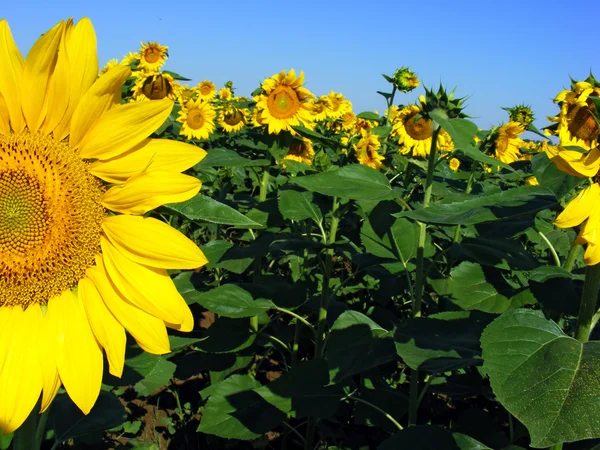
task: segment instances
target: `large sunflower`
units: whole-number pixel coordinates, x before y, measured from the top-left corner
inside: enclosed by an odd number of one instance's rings
[[[494,157],[499,160],[507,164],[509,164],[519,160],[528,159],[521,151],[521,149],[530,147],[530,145],[518,137],[526,131],[524,127],[520,122],[509,121],[509,122],[499,127],[492,134]]]
[[[559,169],[572,175],[584,178],[593,178],[595,182],[581,191],[567,206],[553,223],[560,228],[568,228],[581,225],[575,244],[587,244],[584,259],[585,265],[595,265],[600,263],[600,185],[598,179],[600,172],[600,149],[596,147],[586,154],[582,154],[576,151],[562,150],[554,151],[552,159]]]
[[[590,97],[600,97],[600,87],[596,87],[589,82],[583,81],[575,83],[572,90],[564,90],[558,94],[554,101],[560,105],[560,112],[558,116],[547,118],[551,121],[558,123],[554,125],[554,129],[547,129],[548,134],[558,135],[561,146],[578,146],[586,150],[589,150],[598,145],[598,139],[600,132],[600,127],[593,116],[598,117],[598,112]]]
[[[398,137],[398,142],[403,146],[401,150],[401,154],[407,154],[412,152],[412,155],[418,157],[425,157],[429,154],[431,147],[433,131],[433,124],[432,120],[421,116],[422,108],[416,105],[408,105],[396,113],[394,117],[395,122],[392,128],[392,134]],[[438,135],[437,148],[442,151],[449,151],[453,149],[453,143],[451,137],[443,128]]]
[[[265,80],[262,85],[264,93],[256,97],[256,107],[259,111],[260,118],[256,122],[262,122],[268,125],[268,133],[277,134],[283,130],[292,131],[292,126],[310,123],[313,119],[312,114],[312,105],[310,100],[315,96],[303,87],[304,79],[303,71],[297,78],[295,72],[292,68],[287,74],[283,71]]]
[[[216,117],[216,112],[212,105],[207,102],[203,102],[199,99],[190,101],[186,105],[182,105],[177,121],[183,124],[181,129],[180,134],[185,136],[189,139],[208,139],[209,135],[215,130],[215,125],[214,121]]]
[[[100,392],[103,369],[102,349],[106,352],[110,373],[120,377],[124,366],[126,329],[147,352],[160,354],[170,352],[165,326],[188,332],[193,328],[193,317],[183,298],[179,295],[165,269],[193,269],[208,262],[196,245],[182,234],[161,221],[143,215],[157,206],[194,197],[200,188],[199,180],[179,173],[198,162],[206,153],[188,144],[147,138],[166,120],[174,104],[169,100],[120,104],[122,84],[131,73],[128,67],[118,65],[99,78],[94,31],[90,21],[84,18],[75,26],[71,20],[58,24],[39,38],[24,61],[14,42],[7,21],[0,21],[0,100],[0,191],[0,393],[0,429],[7,434],[21,425],[41,397],[41,409],[46,410],[62,384],[76,405],[88,414]]]
[[[212,81],[204,80],[197,85],[198,98],[202,100],[202,101],[206,101],[214,99],[216,94],[216,86]]]
[[[156,42],[149,42],[145,43],[141,42],[142,47],[139,52],[140,57],[139,64],[140,68],[154,71],[159,69],[164,63],[168,57],[168,47],[160,45]]]

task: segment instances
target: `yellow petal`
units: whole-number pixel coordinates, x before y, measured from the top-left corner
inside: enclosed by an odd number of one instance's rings
[[[584,263],[589,266],[599,264],[600,262],[600,245],[596,244],[588,244],[584,256]]]
[[[77,148],[81,140],[87,132],[103,114],[111,108],[120,103],[121,97],[122,86],[125,81],[131,74],[129,67],[117,65],[98,78],[89,89],[84,94],[74,110],[71,122],[69,145],[73,148]]]
[[[111,187],[101,198],[102,205],[110,210],[127,214],[141,215],[151,210],[168,203],[182,202],[195,196],[200,191],[201,183],[197,178],[183,174],[163,171],[156,171],[138,174],[132,177],[123,185]]]
[[[10,120],[11,126],[14,132],[20,132],[24,128],[25,124],[21,109],[21,99],[20,84],[22,77],[24,60],[14,41],[8,24],[6,20],[0,20],[0,61],[2,61],[2,68],[0,71],[0,93],[4,97],[10,116]]]
[[[29,307],[25,312],[19,306],[11,308],[9,320],[2,331],[2,343],[0,357],[3,361],[2,367],[0,371],[0,427],[4,434],[12,432],[24,422],[38,401],[43,384],[41,367],[36,349],[39,327],[41,326],[42,316],[39,306]]]
[[[141,144],[118,157],[103,161],[98,160],[90,165],[90,173],[110,183],[122,183],[135,174],[160,170],[175,172],[182,172],[193,166],[205,157],[207,153],[197,146],[182,142],[165,139],[145,139]]]
[[[23,70],[23,75],[21,85],[21,96],[22,110],[26,120],[27,125],[30,131],[37,131],[45,118],[48,100],[47,96],[49,80],[56,64],[59,46],[63,33],[65,23],[61,21],[50,30],[42,35],[33,46],[27,56]]]
[[[45,134],[50,134],[54,129],[62,120],[69,104],[70,77],[69,62],[66,47],[67,36],[70,35],[73,25],[71,18],[66,23],[62,30],[62,37],[59,43],[57,60],[49,78],[47,93],[47,111],[45,119],[40,128],[40,131]]]
[[[170,328],[183,332],[189,332],[193,330],[195,322],[193,315],[189,307],[185,301],[181,296],[179,301],[183,302],[184,313],[184,317],[182,323],[173,323],[165,322],[165,325]]]
[[[41,322],[40,330],[38,341],[38,350],[43,376],[43,392],[40,412],[44,412],[48,408],[55,397],[61,385],[56,359],[56,343],[58,339],[57,332],[57,324],[55,323],[56,315],[46,315]]]
[[[8,108],[4,97],[0,93],[0,133],[6,135],[11,132],[10,127],[10,117]]]
[[[560,228],[568,228],[578,225],[590,216],[592,209],[600,199],[600,185],[594,183],[593,185],[580,192],[567,206],[556,219],[553,223]]]
[[[182,323],[184,319],[184,313],[187,306],[178,292],[169,276],[165,270],[147,267],[132,261],[124,256],[105,238],[101,237],[102,250],[104,266],[112,282],[123,295],[132,303],[139,308],[166,322],[173,323]]]
[[[173,102],[167,99],[144,102],[138,102],[118,105],[103,114],[86,133],[79,146],[82,158],[109,159],[119,155],[131,149],[143,141],[163,124],[170,114],[173,107]]]
[[[95,32],[90,20],[84,16],[70,31],[67,37],[65,44],[69,62],[69,100],[68,107],[62,120],[54,131],[54,135],[60,140],[63,140],[70,132],[71,119],[76,108],[83,96],[93,84],[97,77],[98,73],[98,62]]]
[[[93,334],[83,306],[76,296],[70,291],[66,291],[60,296],[49,300],[47,314],[56,325],[57,336],[56,353],[58,370],[65,389],[73,401],[81,410],[84,414],[88,414],[95,402],[100,392],[103,372],[103,359],[101,350]]]
[[[108,309],[102,299],[94,283],[89,278],[84,278],[79,281],[78,288],[78,295],[80,300],[83,304],[89,322],[94,335],[106,353],[109,365],[109,372],[113,375],[120,378],[122,374],[125,360],[126,340],[126,335],[123,327]]]
[[[585,154],[576,151],[566,150],[561,151],[551,160],[556,164],[558,168],[570,174],[580,177],[585,177],[587,178],[595,176],[598,172],[600,168],[600,149],[595,148]],[[567,165],[568,169],[564,167]]]
[[[580,234],[582,239],[591,244],[600,244],[600,208],[596,207],[590,211],[589,217],[586,221],[582,227]]]
[[[132,304],[121,294],[110,280],[101,259],[98,259],[96,266],[88,270],[87,275],[91,278],[99,292],[105,304],[115,317],[127,331],[131,334],[142,349],[150,353],[157,354],[164,354],[170,352],[170,346],[164,322],[136,307]]]
[[[193,269],[205,265],[208,261],[196,244],[174,228],[154,218],[125,215],[106,216],[102,224],[103,231],[114,246],[129,259],[138,263],[152,267],[167,269]]]

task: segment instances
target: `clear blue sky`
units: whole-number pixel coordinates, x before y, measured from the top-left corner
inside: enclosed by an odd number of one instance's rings
[[[467,111],[479,126],[486,129],[506,120],[507,114],[500,107],[523,103],[533,106],[539,128],[547,125],[546,117],[559,111],[550,99],[569,84],[569,76],[584,80],[592,69],[600,79],[600,60],[597,48],[600,36],[595,18],[600,17],[600,0],[584,0],[572,5],[558,0],[451,1],[437,0],[422,1],[382,0],[375,2],[313,0],[297,1],[206,1],[182,2],[161,0],[131,1],[100,0],[96,2],[23,0],[19,2],[4,1],[0,13],[8,21],[18,46],[24,55],[38,36],[61,19],[88,16],[95,26],[100,64],[139,48],[140,41],[156,41],[169,46],[170,57],[165,68],[189,77],[195,82],[208,79],[220,86],[229,79],[233,81],[238,95],[249,95],[264,78],[284,69],[304,70],[306,87],[318,96],[333,90],[343,92],[353,103],[355,112],[375,109],[382,113],[386,104],[376,91],[389,89],[381,75],[404,65],[415,70],[425,85],[437,87],[440,81],[449,88],[456,86],[458,96],[469,96]],[[397,100],[406,103],[414,101],[422,92],[422,88]]]

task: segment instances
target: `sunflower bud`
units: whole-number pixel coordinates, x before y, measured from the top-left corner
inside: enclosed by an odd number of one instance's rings
[[[462,112],[466,98],[454,98],[454,89],[449,93],[440,85],[437,93],[425,88],[426,96],[420,98],[422,106],[423,115],[430,119],[429,113],[434,112],[439,115],[444,116],[443,111],[448,119],[469,117],[464,113]]]
[[[523,125],[526,129],[533,123],[534,119],[534,115],[530,107],[525,105],[520,105],[510,108],[501,108],[508,112],[511,121],[517,122]]]
[[[405,67],[403,67],[395,71],[392,82],[397,89],[401,91],[406,93],[412,91],[420,85],[420,82],[417,76],[413,71]]]
[[[233,90],[233,82],[231,81],[227,81],[224,86],[225,87],[231,90],[232,88]]]

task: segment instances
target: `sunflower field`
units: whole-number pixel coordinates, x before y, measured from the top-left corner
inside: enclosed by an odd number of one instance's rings
[[[598,295],[600,284],[600,83],[592,75],[555,94],[556,114],[542,130],[535,129],[533,112],[526,104],[507,107],[506,123],[485,131],[469,120],[467,102],[452,89],[424,87],[415,72],[405,66],[384,77],[389,84],[384,113],[353,111],[351,100],[334,90],[317,94],[305,88],[305,73],[288,68],[265,78],[253,92],[238,92],[233,81],[220,87],[208,80],[190,86],[188,78],[165,69],[168,47],[148,41],[134,52],[99,67],[93,25],[87,19],[63,21],[40,36],[25,58],[16,46],[6,19],[0,22],[0,253],[0,448],[17,450],[62,449],[381,449],[600,449],[600,345]]]

